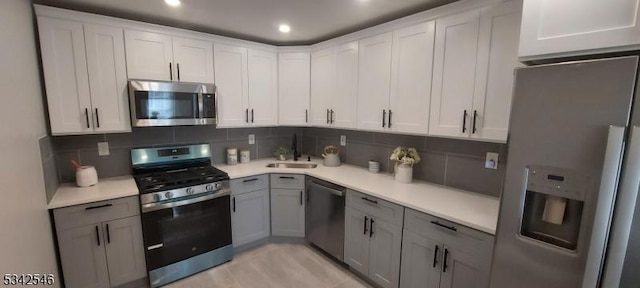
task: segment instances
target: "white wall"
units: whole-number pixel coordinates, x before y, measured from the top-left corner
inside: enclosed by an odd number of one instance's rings
[[[50,222],[47,210],[38,138],[46,134],[38,62],[36,51],[31,1],[25,0],[0,0],[0,100],[0,158],[2,162],[0,170],[0,274],[11,273],[55,273],[57,284],[60,279],[57,272]]]

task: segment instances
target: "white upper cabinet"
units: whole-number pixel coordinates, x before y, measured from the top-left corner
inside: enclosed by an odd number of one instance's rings
[[[474,91],[480,11],[475,10],[468,12],[457,14],[436,20],[436,34],[435,43],[430,121],[429,126],[429,134],[434,136],[469,137],[470,116]]]
[[[278,66],[277,54],[274,52],[258,51],[250,48],[248,52],[249,96],[250,121],[252,125],[261,126],[275,126],[278,122]]]
[[[168,35],[134,30],[125,30],[127,61],[127,70],[130,78],[171,81],[180,81],[206,83],[214,83],[213,52],[213,44],[210,42],[178,37],[172,37]]]
[[[473,110],[471,114],[471,138],[501,141],[507,141],[514,77],[514,68],[520,66],[517,55],[518,45],[519,26],[521,15],[521,1],[511,1],[483,9],[481,14],[475,89],[473,101]]]
[[[332,98],[332,104],[330,110],[330,124],[340,128],[356,128],[356,122],[357,99],[358,83],[358,42],[351,42],[334,48],[335,66],[335,71],[333,74],[335,78],[334,94]]]
[[[175,62],[175,76],[174,80],[201,83],[214,83],[213,46],[211,42],[182,38],[173,37],[173,58]]]
[[[421,134],[427,134],[428,129],[431,93],[431,87],[433,60],[433,53],[435,30],[435,24],[432,20],[424,23],[398,30],[393,32],[393,46],[391,72],[391,85],[389,101],[389,113],[387,126],[391,131]]]
[[[99,132],[121,132],[130,130],[130,121],[128,105],[127,79],[125,55],[123,29],[104,26],[86,24],[84,29],[91,100],[93,111],[94,131]]]
[[[214,44],[214,66],[216,77],[216,85],[218,101],[218,126],[221,127],[245,126],[249,124],[249,107],[247,60],[248,57],[246,48],[219,44]]]
[[[330,108],[333,102],[334,84],[335,79],[333,50],[330,48],[311,53],[311,87],[310,110],[310,121],[315,126],[330,126]]]
[[[565,0],[561,1],[545,0],[524,0],[519,55],[522,60],[529,60],[561,57],[638,49],[640,44],[640,0]]]
[[[358,122],[357,128],[368,130],[383,130],[387,124],[387,120],[391,75],[392,33],[386,33],[359,41],[359,65],[358,108],[357,110]]]
[[[305,52],[298,52],[294,53],[278,53],[278,102],[279,124],[293,126],[306,126],[309,122],[310,79],[310,54]]]
[[[125,37],[127,64],[127,70],[129,78],[136,79],[162,80],[167,81],[174,80],[173,72],[173,47],[171,37],[166,35],[141,31],[129,30],[125,30]]]
[[[130,125],[126,84],[127,78],[124,53],[123,29],[105,26],[84,24],[76,22],[45,17],[38,17],[40,40],[47,99],[52,135],[101,133],[110,132],[130,132]]]

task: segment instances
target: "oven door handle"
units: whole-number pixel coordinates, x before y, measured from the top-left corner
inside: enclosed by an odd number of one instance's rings
[[[143,213],[151,212],[153,211],[170,208],[193,204],[196,203],[221,197],[225,196],[230,195],[230,189],[224,189],[212,194],[208,194],[204,196],[194,198],[190,198],[185,200],[172,202],[156,203],[151,203],[142,205],[141,209]]]

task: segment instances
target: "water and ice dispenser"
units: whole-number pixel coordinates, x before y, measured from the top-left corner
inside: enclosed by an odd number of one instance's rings
[[[526,190],[520,228],[520,235],[558,247],[574,251],[577,247],[581,224],[586,191],[588,180],[586,176],[567,169],[542,166],[528,166],[525,175]]]

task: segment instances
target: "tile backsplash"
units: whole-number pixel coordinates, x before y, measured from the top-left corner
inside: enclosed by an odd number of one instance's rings
[[[131,174],[130,148],[193,143],[210,143],[212,147],[212,163],[217,164],[226,162],[225,149],[232,147],[251,150],[251,159],[270,157],[279,146],[290,148],[293,133],[297,133],[300,151],[304,154],[321,156],[323,147],[332,144],[341,148],[341,158],[344,163],[367,167],[369,159],[381,162],[381,173],[391,173],[393,169],[393,162],[389,160],[390,153],[397,146],[415,147],[419,152],[423,161],[414,166],[414,178],[452,187],[495,196],[500,196],[505,172],[507,145],[503,144],[429,137],[311,127],[307,128],[285,127],[244,128],[226,129],[202,126],[134,128],[131,133],[43,137],[40,143],[48,200],[52,197],[59,183],[75,181],[75,170],[69,161],[78,160],[83,164],[96,166],[100,178],[120,176]],[[493,170],[484,168],[484,159],[486,152],[496,152],[500,154],[499,169]],[[110,155],[98,156],[97,142],[109,142]],[[254,134],[256,139],[255,145],[248,145],[248,134]],[[347,139],[347,146],[339,146],[340,135],[345,135]]]
[[[381,172],[392,173],[394,162],[388,159],[392,151],[398,146],[403,146],[417,149],[423,161],[414,166],[414,178],[434,183],[493,196],[499,196],[502,190],[507,156],[507,145],[503,144],[432,137],[357,131],[312,127],[314,128],[304,128],[303,134],[302,153],[320,156],[324,147],[331,144],[341,148],[341,160],[345,163],[364,167],[368,167],[368,160],[380,161]],[[483,168],[487,151],[499,153],[499,162],[497,170]],[[347,146],[339,146],[340,135],[346,135]]]

